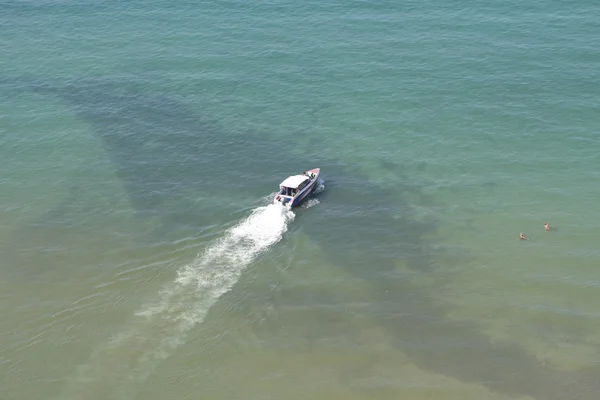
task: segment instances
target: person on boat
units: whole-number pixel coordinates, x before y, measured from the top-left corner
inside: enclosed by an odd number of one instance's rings
[[[544,224],[544,226],[546,231],[549,231],[550,230],[549,225],[546,221]]]
[[[528,240],[528,239],[525,235],[524,236],[521,232],[519,236],[521,240]]]

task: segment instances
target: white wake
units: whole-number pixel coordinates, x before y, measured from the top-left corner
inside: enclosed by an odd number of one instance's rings
[[[88,362],[79,368],[69,385],[62,399],[117,398],[127,399],[134,396],[139,388],[139,384],[147,378],[161,361],[170,355],[179,346],[185,342],[190,330],[204,319],[211,306],[236,283],[245,268],[261,253],[280,240],[295,214],[278,204],[271,204],[254,210],[250,216],[226,232],[224,236],[208,247],[206,251],[190,264],[180,269],[175,280],[163,288],[156,302],[142,308],[133,316],[130,324],[110,342],[95,351]]]

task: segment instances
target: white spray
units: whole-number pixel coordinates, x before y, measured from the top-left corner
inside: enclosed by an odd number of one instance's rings
[[[171,354],[179,346],[184,343],[190,330],[204,319],[211,306],[236,283],[245,268],[261,253],[280,240],[289,222],[293,220],[295,214],[277,203],[254,209],[249,217],[229,230],[194,261],[179,270],[176,279],[163,289],[156,303],[143,307],[133,317],[128,327],[110,342],[93,353],[89,362],[79,368],[62,398],[72,399],[87,398],[105,398],[109,390],[113,399],[116,392],[121,399],[134,397],[140,384],[148,377],[160,362]]]

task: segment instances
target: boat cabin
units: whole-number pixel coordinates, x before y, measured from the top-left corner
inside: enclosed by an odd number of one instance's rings
[[[303,175],[297,175],[291,176],[284,180],[280,185],[280,190],[279,194],[283,196],[294,197],[310,182],[310,177],[307,175],[301,174]]]

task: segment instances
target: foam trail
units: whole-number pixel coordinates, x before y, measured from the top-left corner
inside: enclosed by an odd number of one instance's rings
[[[307,200],[306,200],[302,206],[302,208],[310,208],[318,204],[320,204],[320,201],[316,198],[312,198]]]
[[[115,399],[129,399],[135,396],[141,383],[149,376],[159,363],[185,342],[190,329],[203,320],[211,306],[236,283],[244,269],[262,252],[280,240],[294,214],[279,204],[272,204],[255,209],[249,217],[226,232],[222,238],[214,243],[192,263],[180,269],[175,280],[161,291],[156,303],[144,307],[135,314],[127,328],[110,342],[95,351],[87,364],[79,368],[61,399]]]

